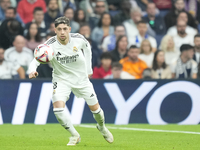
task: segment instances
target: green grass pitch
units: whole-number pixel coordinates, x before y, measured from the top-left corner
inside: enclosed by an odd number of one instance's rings
[[[81,142],[75,146],[66,146],[69,140],[68,137],[70,136],[68,132],[58,124],[37,125],[31,124],[17,125],[5,124],[0,126],[0,150],[200,150],[200,125],[161,125],[163,126],[155,125],[132,124],[121,126],[111,124],[107,124],[107,126],[115,128],[110,128],[110,131],[113,133],[115,141],[111,144],[107,143],[99,132],[96,128],[86,128],[82,126],[75,126],[81,136]],[[188,131],[193,132],[196,134],[188,133],[190,134],[176,132],[178,133],[168,132],[169,131]],[[132,130],[133,128],[146,129],[153,129],[152,131],[147,131],[139,130],[141,131]],[[161,130],[163,131],[154,132],[154,129]],[[116,127],[120,127],[120,129],[116,129]],[[163,130],[168,130],[164,133]],[[94,123],[92,126],[95,127]]]

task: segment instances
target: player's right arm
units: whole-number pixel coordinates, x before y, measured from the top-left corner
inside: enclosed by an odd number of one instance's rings
[[[40,65],[39,61],[38,63],[37,60],[34,58],[30,64],[29,67],[28,71],[29,73],[29,79],[36,78],[38,76],[38,72],[36,71],[38,66]]]

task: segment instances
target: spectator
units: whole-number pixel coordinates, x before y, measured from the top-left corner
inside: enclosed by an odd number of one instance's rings
[[[34,22],[30,24],[27,35],[26,36],[26,47],[32,50],[33,52],[35,49],[38,45],[43,43],[43,41],[40,35],[40,32],[36,23],[35,24]]]
[[[24,24],[22,20],[18,14],[17,15],[16,8],[12,7],[8,7],[5,11],[5,19],[1,20],[4,21],[6,19],[11,19],[12,18],[17,20],[18,21],[24,26]]]
[[[1,24],[0,29],[0,46],[4,48],[5,50],[11,46],[12,46],[15,36],[19,35],[23,35],[23,28],[21,24],[15,19],[7,19]]]
[[[34,9],[37,7],[41,7],[43,10],[43,12],[46,12],[46,5],[44,1],[45,0],[21,0],[18,4],[17,11],[24,23],[27,24],[27,23],[32,21],[33,19]]]
[[[122,70],[122,64],[121,64],[118,62],[114,62],[113,64],[112,62],[111,69],[112,74],[110,75],[105,76],[104,79],[134,79],[134,77],[128,73]]]
[[[147,64],[148,68],[152,68],[152,65],[154,54],[152,51],[152,48],[150,43],[149,40],[146,39],[142,41],[140,48],[140,51],[141,55],[140,53],[139,58],[145,62]]]
[[[183,12],[180,12],[177,18],[177,22],[179,20],[185,21],[187,23],[186,32],[188,34],[196,35],[197,33],[197,29],[194,28],[190,26],[190,23],[188,23],[188,16],[186,12],[185,11],[181,11]],[[170,27],[167,32],[167,34],[173,36],[177,35],[177,29],[175,24],[174,26]]]
[[[164,19],[165,19],[166,28],[168,29],[176,24],[176,20],[179,13],[184,10],[185,6],[184,0],[175,0],[174,5],[174,6],[171,10],[165,17]],[[188,15],[188,22],[194,23],[192,26],[192,27],[197,28],[197,26],[195,22],[194,18],[191,14],[187,13]]]
[[[53,22],[54,22],[55,19],[61,16],[61,15],[58,8],[59,7],[58,4],[58,0],[49,0],[47,4],[47,11],[44,16],[44,20],[47,26],[48,24],[48,26]]]
[[[79,25],[80,27],[81,25],[86,23],[86,18],[85,14],[83,10],[79,9],[80,10],[77,10],[74,17],[74,21],[76,21]]]
[[[168,35],[165,35],[162,40],[161,42],[160,49],[164,51],[165,53],[165,61],[167,65],[171,65],[170,64],[178,59],[180,55],[180,50],[178,49],[176,49],[174,41],[172,36]]]
[[[54,31],[55,25],[53,21],[52,24],[51,22],[47,31],[47,34],[51,32],[56,32]]]
[[[160,35],[164,35],[166,31],[165,24],[165,23],[162,17],[158,15],[156,15],[156,6],[153,2],[149,2],[147,5],[147,7],[146,12],[147,10],[147,15],[144,17],[143,18],[147,23],[148,21],[148,23],[151,28],[155,33],[156,34]]]
[[[19,35],[17,36],[16,36],[14,41],[13,43],[13,47],[10,48],[5,51],[5,60],[13,62],[18,64],[24,68],[25,72],[26,72],[30,63],[33,59],[33,54],[32,50],[31,50],[26,47],[25,46],[25,40],[23,36]],[[16,72],[15,74],[17,74]],[[28,75],[28,72],[27,73]]]
[[[126,31],[126,35],[127,35],[129,40],[130,40],[135,37],[138,33],[137,24],[141,19],[141,12],[140,8],[136,8],[138,9],[131,10],[131,19],[124,21],[123,23],[125,27]]]
[[[194,47],[195,53],[193,58],[197,63],[198,65],[200,62],[200,34],[198,34],[194,36]]]
[[[46,37],[46,33],[48,29],[48,27],[44,20],[44,13],[42,8],[40,7],[35,7],[33,14],[34,18],[31,22],[27,23],[25,27],[26,28],[25,35],[27,34],[27,30],[28,30],[31,23],[34,22],[37,24],[40,32],[41,37],[44,38]]]
[[[116,45],[115,45],[117,40],[119,37],[120,36],[125,35],[125,29],[123,25],[116,25],[114,28],[114,34],[112,35],[107,36],[103,41],[102,46],[102,48],[104,52],[113,50],[114,48],[115,50]]]
[[[173,36],[176,49],[180,49],[180,46],[183,44],[189,44],[194,45],[193,42],[194,42],[193,37],[195,36],[186,33],[186,26],[187,26],[186,22],[182,20],[178,20],[177,23],[177,35]]]
[[[100,62],[100,56],[102,52],[97,46],[96,42],[94,41],[90,38],[91,32],[90,28],[88,24],[83,24],[80,28],[79,33],[82,35],[87,39],[91,46],[92,54],[92,68],[97,67],[95,66],[99,66]]]
[[[72,8],[74,12],[75,10],[76,12],[76,5],[75,4],[70,1],[72,0],[58,0],[59,4],[60,15],[61,14],[63,14],[66,7],[67,8]]]
[[[180,48],[181,54],[178,60],[174,62],[171,66],[172,74],[172,78],[191,78],[195,79],[197,78],[197,74],[198,70],[197,67],[197,63],[192,59],[194,54],[194,51],[193,46],[192,46],[188,44],[182,44]]]
[[[101,17],[103,14],[104,13],[106,12],[106,2],[101,0],[99,0],[96,2],[95,9],[94,13],[90,15],[89,20],[89,24],[92,31],[96,26],[97,26],[99,22]]]
[[[47,40],[56,35],[55,32],[49,32],[48,34],[47,32],[46,39]]]
[[[64,13],[65,17],[67,17],[70,21],[70,25],[72,28],[71,29],[71,33],[77,33],[80,27],[78,23],[74,21],[74,10],[71,8],[69,7],[65,9]]]
[[[120,6],[121,0],[107,0],[109,11],[109,13],[112,15],[110,16],[114,16],[119,13]]]
[[[5,18],[5,13],[7,8],[11,6],[11,4],[10,0],[1,0],[0,3],[0,21],[2,22]]]
[[[142,79],[152,79],[151,70],[150,68],[146,68],[145,70],[144,68],[142,75]]]
[[[127,36],[123,35],[125,36],[120,36],[117,41],[116,44],[116,45],[115,49],[110,52],[112,57],[112,62],[117,62],[121,59],[127,56],[127,51],[128,41]]]
[[[166,1],[160,0],[153,0],[153,1],[156,5],[156,6],[159,10],[161,16],[164,17],[169,11],[172,7],[172,0],[164,0]]]
[[[138,22],[137,25],[138,32],[139,32],[134,38],[130,39],[129,40],[129,45],[137,45],[135,46],[140,47],[141,43],[144,39],[148,39],[151,44],[152,48],[152,51],[155,52],[157,48],[157,43],[155,39],[156,38],[154,38],[151,36],[147,34],[147,27],[148,29],[146,22],[142,20]]]
[[[4,60],[4,49],[2,48],[0,48],[0,71],[1,69],[0,74],[0,79],[12,79],[12,72],[17,72],[20,78],[20,79],[24,79],[25,77],[25,73],[23,68],[18,65],[19,64],[14,63]]]
[[[130,19],[131,5],[130,1],[128,0],[122,0],[120,5],[121,7],[119,14],[115,15],[113,19],[114,24],[116,25],[121,23],[125,21],[126,20]]]
[[[100,58],[101,60],[101,66],[99,68],[95,67],[94,66],[93,77],[95,79],[99,78],[97,79],[102,79],[106,76],[111,74],[111,68],[112,58],[109,52],[106,52],[102,53],[102,54]]]
[[[96,26],[92,32],[91,36],[92,40],[93,40],[97,43],[99,48],[101,49],[101,45],[103,40],[106,36],[111,35],[114,33],[114,27],[112,26],[112,22],[111,17],[109,13],[103,13],[103,15],[102,15],[97,27]]]
[[[96,5],[101,6],[102,6],[102,3],[100,5],[100,2],[102,2],[105,4],[105,12],[106,12],[108,11],[107,2],[106,0],[82,0],[79,4],[79,8],[83,10],[84,10],[84,11],[86,15],[86,20],[88,21],[90,16],[92,16],[96,14],[97,9],[99,9],[100,12],[103,8],[104,9],[103,7],[96,7]],[[99,14],[100,16],[102,15],[100,14]]]
[[[152,74],[152,78],[155,79],[171,79],[172,76],[170,68],[165,62],[165,54],[163,50],[160,50],[156,51],[153,59]]]
[[[138,58],[140,52],[139,48],[138,48],[134,45],[133,45],[131,46],[130,47],[128,51],[128,56],[120,60],[120,62],[123,66],[123,71],[125,71],[132,75],[136,79],[140,79],[142,78],[142,74],[145,68],[146,70],[147,66],[145,62]]]

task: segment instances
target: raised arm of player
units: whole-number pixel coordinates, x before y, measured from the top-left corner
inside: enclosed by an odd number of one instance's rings
[[[29,67],[28,71],[29,73],[29,79],[36,78],[38,76],[38,72],[36,71],[37,67],[41,64],[38,62],[36,62],[38,61],[34,58],[30,64]]]
[[[92,65],[91,60],[92,62],[92,53],[90,44],[86,39],[85,42],[83,44],[83,52],[85,57],[87,69],[88,77],[89,77],[93,74]]]

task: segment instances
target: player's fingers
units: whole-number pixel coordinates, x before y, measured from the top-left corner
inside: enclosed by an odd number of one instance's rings
[[[38,76],[38,72],[36,72],[34,73],[35,77]]]

